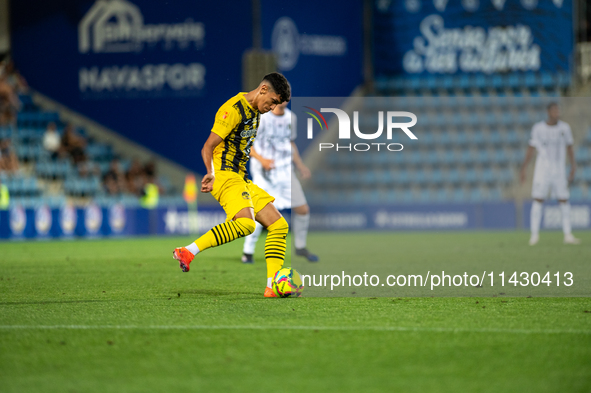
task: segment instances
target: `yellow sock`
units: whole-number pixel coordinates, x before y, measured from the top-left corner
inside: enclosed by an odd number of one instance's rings
[[[218,246],[251,234],[255,228],[255,221],[249,218],[242,217],[235,220],[222,223],[214,227],[199,238],[195,242],[200,252],[208,248]]]
[[[284,263],[286,248],[286,238],[288,231],[288,222],[282,217],[267,228],[268,232],[265,244],[265,255],[267,266],[267,278],[272,278],[278,270],[280,270]]]

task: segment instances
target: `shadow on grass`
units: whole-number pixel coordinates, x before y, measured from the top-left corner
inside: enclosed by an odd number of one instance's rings
[[[229,290],[209,289],[189,289],[180,291],[181,295],[190,294],[208,296],[215,296],[213,297],[222,296],[234,296],[245,295],[255,297],[260,297],[263,295],[258,292],[234,291]]]
[[[47,304],[65,304],[88,303],[112,302],[112,299],[107,299],[103,300],[49,300],[33,301],[11,302],[0,302],[0,306],[21,305]]]

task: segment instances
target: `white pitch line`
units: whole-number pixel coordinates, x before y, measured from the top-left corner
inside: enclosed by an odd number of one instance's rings
[[[68,330],[292,330],[315,331],[367,331],[390,332],[430,332],[453,333],[502,333],[525,334],[582,334],[587,335],[591,334],[591,330],[581,330],[573,329],[569,330],[553,329],[514,329],[492,328],[476,328],[472,329],[464,328],[426,327],[414,327],[392,326],[375,327],[367,326],[272,326],[250,325],[239,326],[225,325],[154,325],[150,326],[126,325],[0,325],[0,330],[57,330],[61,329]]]

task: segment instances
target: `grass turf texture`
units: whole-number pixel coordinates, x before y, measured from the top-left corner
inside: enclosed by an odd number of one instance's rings
[[[189,238],[150,238],[129,240],[0,243],[0,391],[5,392],[34,392],[271,391],[282,385],[297,391],[350,392],[416,391],[545,392],[591,391],[591,301],[587,298],[328,298],[264,299],[265,266],[260,254],[254,266],[240,264],[241,241],[207,251],[192,265],[190,273],[183,274],[171,256],[173,247],[190,242]],[[440,258],[490,258],[492,263],[501,254],[509,258],[535,258],[550,262],[565,258],[588,258],[591,253],[591,233],[579,233],[584,242],[580,247],[562,247],[560,233],[544,233],[539,247],[528,248],[528,233],[477,233],[345,234],[315,234],[309,248],[325,258],[335,250],[335,242],[388,244],[417,258],[434,252],[424,244],[435,244]]]

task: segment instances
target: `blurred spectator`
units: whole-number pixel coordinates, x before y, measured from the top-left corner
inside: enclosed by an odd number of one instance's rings
[[[5,139],[0,142],[0,171],[6,171],[4,172],[14,173],[19,170],[19,164],[18,159],[11,145],[11,139]]]
[[[0,177],[0,210],[7,210],[9,206],[10,197],[8,188],[4,183],[3,185],[2,180]]]
[[[56,124],[52,122],[49,123],[45,132],[43,136],[43,145],[44,149],[50,153],[52,160],[55,160],[58,156],[60,152],[61,146],[61,137],[57,131]]]
[[[19,71],[15,68],[13,60],[7,60],[9,61],[4,61],[3,66],[2,74],[5,79],[5,83],[7,83],[13,90],[14,94],[23,94],[28,92],[28,85],[25,79],[21,76]]]
[[[105,189],[108,194],[113,195],[117,195],[125,192],[125,180],[120,168],[118,159],[113,159],[110,164],[109,170],[104,174],[103,179],[103,184]]]
[[[144,165],[144,172],[145,176],[144,182],[144,186],[147,184],[152,184],[156,185],[162,194],[163,190],[157,179],[156,163],[154,159],[152,159]]]
[[[72,126],[69,124],[64,128],[64,133],[61,140],[62,150],[66,152],[72,159],[76,165],[86,160],[85,149],[87,144],[86,139],[75,132]]]
[[[3,62],[0,66],[0,126],[4,126],[14,124],[16,123],[16,114],[20,108],[21,104],[18,96],[18,92],[27,90],[26,83],[14,68],[12,62]]]
[[[97,164],[97,163],[89,160],[89,161],[80,162],[77,166],[79,176],[81,177],[100,176],[100,169]]]
[[[128,170],[125,175],[127,191],[133,194],[139,195],[144,184],[144,170],[141,164],[137,158],[134,158]]]

